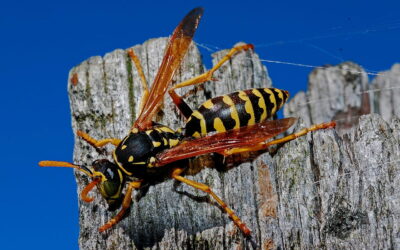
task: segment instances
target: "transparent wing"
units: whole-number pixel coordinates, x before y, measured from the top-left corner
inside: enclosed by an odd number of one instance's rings
[[[175,29],[166,48],[164,57],[158,72],[156,76],[150,91],[149,97],[143,108],[141,113],[135,122],[133,127],[141,130],[145,130],[151,127],[152,123],[152,120],[161,104],[164,96],[176,71],[179,67],[183,58],[186,54],[203,12],[203,8],[195,8],[185,16],[178,26]]]

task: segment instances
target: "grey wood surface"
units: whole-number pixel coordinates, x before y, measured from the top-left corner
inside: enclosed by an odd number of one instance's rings
[[[260,248],[330,249],[345,248],[356,249],[399,248],[400,242],[399,218],[400,214],[400,196],[396,189],[399,185],[399,131],[400,121],[395,117],[399,111],[395,96],[382,91],[369,92],[368,78],[360,67],[352,63],[345,63],[337,66],[314,70],[310,76],[310,85],[307,93],[298,93],[285,108],[285,114],[301,118],[296,126],[296,130],[313,123],[329,121],[335,119],[342,122],[338,130],[319,131],[295,140],[280,147],[272,158],[269,154],[230,157],[226,159],[214,156],[203,156],[190,161],[189,178],[209,185],[241,218],[252,230],[254,238]],[[250,244],[215,203],[204,194],[190,187],[169,180],[151,187],[141,199],[133,202],[129,216],[113,228],[104,233],[99,233],[97,228],[114,216],[116,212],[109,212],[105,203],[95,189],[91,194],[96,199],[91,203],[79,202],[80,218],[80,230],[79,245],[83,249],[250,249]],[[82,130],[98,139],[111,137],[124,138],[137,115],[141,95],[140,80],[135,67],[127,56],[126,50],[116,50],[101,57],[92,57],[70,70],[68,85],[71,107],[73,131]],[[182,89],[181,94],[192,90],[195,94],[185,99],[193,109],[208,98],[242,89],[271,86],[271,81],[257,54],[247,51],[241,53],[223,66],[214,76],[218,80],[194,88]],[[166,38],[151,40],[133,47],[143,66],[147,80],[151,83],[162,59]],[[177,83],[206,71],[198,49],[193,45],[175,79]],[[183,121],[168,96],[156,120],[175,129],[183,126]],[[103,157],[86,143],[75,136],[74,161],[79,164],[90,164],[93,160]],[[394,66],[392,70],[376,78],[372,86],[387,88],[399,84],[399,66]],[[77,173],[78,194],[89,181],[84,175]],[[212,56],[214,64],[228,51],[219,51]],[[373,111],[382,114],[385,120],[378,115],[359,116]],[[386,105],[391,105],[390,113],[385,111]],[[111,152],[114,147],[108,146],[107,150]],[[284,88],[277,83],[275,87]]]

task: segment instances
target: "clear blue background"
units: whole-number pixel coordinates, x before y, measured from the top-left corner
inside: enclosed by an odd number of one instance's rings
[[[91,56],[104,54],[118,48],[126,48],[152,38],[169,35],[184,15],[192,8],[198,6],[205,6],[205,14],[195,37],[196,42],[206,44],[211,48],[229,48],[239,40],[255,44],[257,53],[264,59],[315,65],[336,64],[346,60],[355,61],[371,71],[387,70],[394,63],[399,61],[400,27],[399,1],[250,1],[146,1],[69,1],[3,1],[0,8],[0,60],[1,156],[0,182],[2,194],[0,201],[1,219],[0,235],[3,249],[77,249],[78,223],[76,184],[71,169],[39,168],[37,162],[44,159],[72,160],[73,140],[66,87],[68,70]],[[292,94],[301,89],[306,89],[307,76],[312,68],[266,63],[275,86],[289,90]],[[205,60],[210,64],[210,52],[203,50]]]

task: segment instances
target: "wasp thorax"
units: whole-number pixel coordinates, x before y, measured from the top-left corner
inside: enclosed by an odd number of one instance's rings
[[[113,154],[115,162],[125,174],[141,179],[143,179],[149,176],[153,176],[158,170],[155,168],[156,164],[156,156],[157,154],[178,144],[181,138],[181,134],[163,125],[157,125],[148,130],[144,131],[132,130],[130,134],[124,138],[120,144],[116,148]]]

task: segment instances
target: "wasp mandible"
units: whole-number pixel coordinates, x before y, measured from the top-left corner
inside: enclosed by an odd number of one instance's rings
[[[282,138],[266,142],[271,138],[285,131],[294,124],[297,118],[287,118],[276,120],[270,120],[289,98],[288,91],[272,88],[257,88],[239,91],[210,99],[206,101],[195,110],[191,109],[175,91],[176,89],[199,84],[213,80],[213,73],[232,57],[241,51],[254,49],[251,44],[237,46],[233,48],[210,70],[198,76],[178,84],[171,86],[172,79],[186,54],[203,13],[203,8],[195,8],[187,14],[175,29],[167,45],[161,65],[153,83],[149,89],[138,58],[132,49],[127,52],[137,68],[142,82],[143,94],[141,102],[139,115],[126,137],[122,139],[112,138],[97,140],[82,131],[77,131],[77,135],[92,146],[98,149],[108,144],[114,145],[113,162],[106,159],[95,160],[91,167],[58,161],[40,161],[39,166],[72,167],[84,173],[93,180],[81,191],[81,199],[89,203],[94,199],[87,194],[96,186],[110,207],[122,206],[117,215],[99,228],[100,233],[115,225],[122,219],[132,202],[132,190],[140,188],[158,175],[166,175],[170,177],[207,193],[219,204],[245,236],[250,237],[252,232],[241,219],[207,185],[188,179],[183,176],[186,167],[177,167],[172,164],[177,161],[209,153],[216,153],[226,156],[243,152],[263,150],[272,145],[289,141],[315,130],[335,127],[335,122],[319,124]],[[174,103],[186,120],[184,127],[175,131],[167,126],[152,122],[161,106],[164,95],[168,92]],[[121,192],[127,183],[126,193]]]

